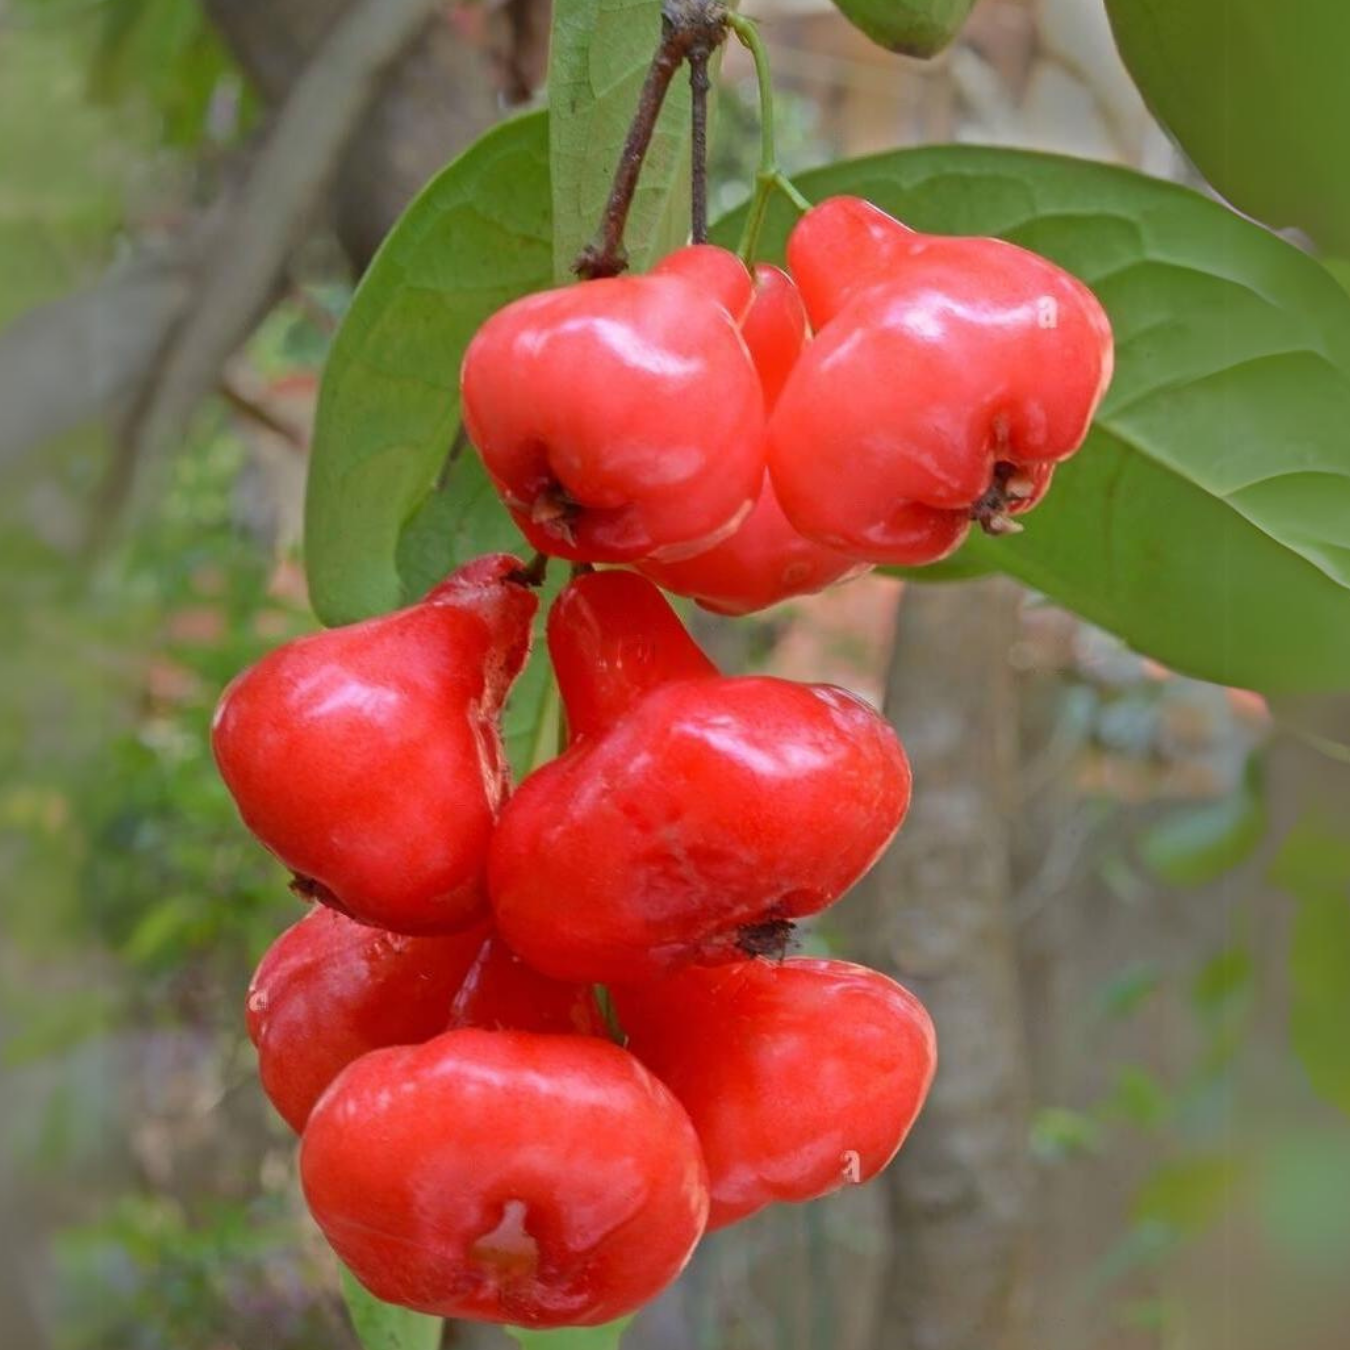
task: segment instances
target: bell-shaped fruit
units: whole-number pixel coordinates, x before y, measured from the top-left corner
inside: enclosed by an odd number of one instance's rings
[[[530,964],[558,978],[624,984],[685,962],[735,959],[780,940],[793,919],[820,911],[840,896],[871,865],[899,826],[909,802],[911,774],[891,726],[865,702],[837,688],[762,677],[724,678],[695,645],[653,585],[633,573],[616,571],[579,576],[562,592],[549,618],[549,643],[573,740],[566,752],[528,777],[504,810],[491,846],[490,889],[499,930]]]
[[[485,864],[490,834],[509,781],[498,721],[504,698],[526,659],[537,598],[517,577],[521,564],[507,555],[491,555],[464,565],[413,606],[388,615],[297,639],[272,652],[229,684],[216,710],[212,735],[217,764],[247,826],[297,875],[297,888],[359,920],[397,932],[416,934],[456,931],[485,918]]]
[[[974,4],[974,0],[834,0],[835,6],[848,21],[879,45],[889,50],[918,58],[930,58],[945,49],[961,30]]]
[[[625,1050],[598,1038],[465,1029],[451,1031],[421,1046],[374,1051],[347,1068],[315,1108],[303,1137],[300,1165],[305,1196],[317,1223],[346,1266],[377,1298],[430,1314],[542,1328],[605,1323],[633,1311],[661,1292],[681,1271],[704,1228],[708,1202],[705,1168],[690,1120],[673,1096]]]
[[[733,254],[704,245],[651,274],[591,281],[526,297],[505,307],[483,325],[465,353],[460,384],[467,430],[498,490],[527,538],[543,552],[581,561],[629,561],[648,557],[675,558],[706,548],[734,530],[756,499],[763,479],[764,411],[760,387],[730,306],[748,304],[751,278]]]
[[[251,982],[246,1003],[247,1029],[257,1050],[261,1083],[276,1110],[299,1133],[321,1094],[347,1065],[373,1049],[420,1043],[455,1026],[603,1035],[608,1033],[592,987],[553,981],[525,966],[485,924],[455,935],[415,937],[396,934],[356,922],[320,905],[281,935],[264,954]]]
[[[1085,285],[1046,259],[1000,240],[928,236],[914,232],[864,201],[842,197],[827,200],[802,216],[789,241],[788,258],[816,334],[787,380],[770,422],[769,470],[781,505],[791,523],[810,538],[855,557],[879,563],[914,564],[934,561],[957,547],[974,519],[996,534],[1018,528],[1011,518],[1043,496],[1055,466],[1080,447],[1112,371],[1112,334],[1103,308]]]
[[[672,1090],[690,1114],[705,1154],[711,1194],[710,1229],[726,1225],[773,1202],[810,1200],[875,1176],[894,1157],[920,1110],[936,1068],[934,1026],[919,1001],[900,985],[877,972],[842,961],[793,958],[777,964],[759,960],[711,968],[690,968],[663,980],[615,990],[616,1007],[628,1037],[629,1049]]]
[[[668,591],[695,598],[702,607],[717,613],[746,615],[794,596],[813,593],[867,570],[869,565],[805,538],[787,521],[767,476],[753,511],[732,535],[709,550],[676,562],[644,562],[637,569]],[[761,263],[756,269],[754,296],[741,322],[742,334],[759,375],[767,409],[771,411],[810,335],[803,303],[792,280],[777,267]]]

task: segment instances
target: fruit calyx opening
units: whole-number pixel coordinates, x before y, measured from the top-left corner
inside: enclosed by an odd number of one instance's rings
[[[1015,506],[1031,498],[1035,492],[1035,481],[1021,466],[1009,461],[999,461],[995,464],[990,486],[971,506],[970,515],[986,534],[998,536],[1020,533],[1024,527],[1010,514]]]

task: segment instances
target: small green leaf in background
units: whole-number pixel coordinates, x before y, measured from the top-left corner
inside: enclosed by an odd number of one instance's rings
[[[1350,249],[1350,145],[1342,131],[1350,122],[1350,80],[1346,80],[1346,60],[1350,47],[1350,7],[1342,0],[1303,0],[1295,6],[1266,0],[1106,0],[1120,55],[1150,106],[1206,178],[1238,208],[1277,227],[1300,226],[1330,250]]]
[[[1095,1000],[1098,1015],[1107,1020],[1119,1020],[1131,1016],[1161,988],[1163,983],[1162,972],[1154,962],[1138,961],[1130,964],[1113,976],[1100,991]]]
[[[1143,861],[1156,876],[1175,887],[1194,887],[1208,884],[1240,864],[1253,853],[1265,834],[1267,821],[1259,758],[1253,755],[1236,790],[1218,801],[1174,811],[1142,835],[1139,847]]]
[[[1120,1121],[1145,1130],[1157,1129],[1173,1114],[1174,1104],[1166,1089],[1151,1072],[1139,1066],[1126,1064],[1120,1068],[1110,1092],[1097,1109],[1103,1119]]]
[[[597,231],[646,72],[661,36],[661,0],[554,0],[548,83],[550,116],[550,157],[554,222],[553,267],[557,282],[573,281],[572,262]],[[683,242],[688,233],[688,168],[690,133],[690,93],[683,71],[676,73],[652,139],[628,221],[627,242],[632,269],[643,270],[664,253]]]
[[[879,45],[889,50],[919,58],[930,58],[946,48],[961,30],[974,4],[974,0],[834,0],[836,7],[845,18]]]
[[[1229,1204],[1242,1170],[1236,1159],[1226,1156],[1195,1156],[1162,1164],[1146,1178],[1135,1197],[1132,1213],[1133,1222],[1143,1225],[1155,1224],[1180,1237],[1195,1236],[1213,1224]]]
[[[516,1328],[505,1328],[523,1350],[617,1350],[624,1334],[634,1318],[628,1317],[597,1327],[566,1328],[552,1331],[533,1331]]]
[[[99,101],[114,102],[134,97],[148,100],[162,117],[165,140],[174,147],[195,148],[211,134],[211,105],[223,81],[229,80],[243,97],[235,131],[252,119],[254,100],[221,38],[197,0],[124,0],[89,9],[99,13],[99,32],[90,70],[90,91]]]
[[[341,1271],[341,1289],[352,1324],[364,1350],[438,1350],[443,1328],[442,1320],[383,1302],[367,1291],[348,1270]]]
[[[1211,1019],[1222,1017],[1232,1009],[1241,1005],[1250,993],[1254,975],[1254,964],[1250,950],[1246,946],[1234,945],[1226,948],[1204,962],[1192,982],[1190,993],[1192,1005],[1201,1016]]]
[[[471,450],[464,450],[448,466],[458,427],[458,377],[463,351],[482,321],[511,299],[549,285],[552,277],[546,118],[538,112],[497,126],[431,181],[401,218],[372,262],[335,339],[321,387],[306,499],[305,556],[312,604],[325,624],[345,623],[389,610],[419,595],[452,565],[479,551],[522,546]]]
[[[1101,1147],[1103,1132],[1101,1126],[1092,1116],[1069,1108],[1045,1107],[1036,1112],[1031,1124],[1030,1148],[1035,1157],[1046,1162],[1057,1162],[1070,1157],[1096,1153]]]
[[[1016,538],[992,540],[975,533],[959,557],[1008,573],[1173,668],[1211,681],[1271,692],[1350,688],[1350,439],[1350,297],[1314,259],[1196,192],[1112,166],[1012,150],[946,146],[879,154],[799,175],[800,189],[815,202],[837,192],[862,195],[922,231],[1000,236],[1048,256],[1092,285],[1110,313],[1117,341],[1117,373],[1093,432],[1079,454],[1057,471],[1055,487]],[[772,202],[764,235],[765,255],[777,262],[794,215],[784,202]],[[741,224],[739,210],[714,226],[717,242],[735,241]]]
[[[1316,1092],[1350,1116],[1350,1055],[1347,1051],[1347,1031],[1350,1027],[1350,843],[1329,826],[1306,822],[1292,829],[1271,867],[1271,881],[1293,896],[1297,903],[1289,955],[1289,973],[1291,988],[1290,1035],[1293,1046]]]

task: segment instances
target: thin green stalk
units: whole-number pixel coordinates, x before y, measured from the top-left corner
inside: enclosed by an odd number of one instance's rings
[[[756,73],[761,129],[761,151],[754,189],[737,252],[747,266],[753,266],[771,195],[778,189],[800,212],[809,209],[810,205],[782,171],[777,160],[772,80],[767,51],[754,22],[734,12],[728,12],[726,19],[727,26],[752,56]]]

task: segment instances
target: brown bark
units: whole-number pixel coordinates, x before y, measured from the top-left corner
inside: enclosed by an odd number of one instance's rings
[[[938,1028],[940,1067],[926,1111],[887,1177],[893,1225],[892,1264],[876,1344],[890,1350],[1004,1350],[1018,1343],[1024,1303],[1023,1271],[1029,1195],[1028,1100],[1023,1025],[1011,914],[1011,825],[1008,811],[1016,763],[1016,697],[1008,653],[1016,628],[1016,591],[1002,582],[906,589],[887,681],[887,709],[910,753],[915,775],[915,801],[900,837],[860,889],[837,913],[851,931],[848,951],[898,977],[924,1000]]]

